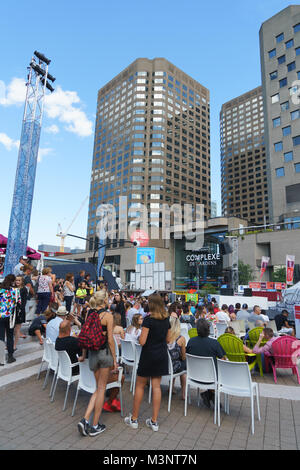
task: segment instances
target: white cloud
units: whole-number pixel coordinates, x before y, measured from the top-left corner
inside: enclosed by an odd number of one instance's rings
[[[73,106],[76,104],[80,104],[80,99],[77,92],[69,91],[64,91],[59,85],[54,93],[45,97],[45,111],[48,117],[55,119],[56,118],[61,122],[67,124],[65,128],[68,131],[76,134],[82,137],[86,137],[91,135],[93,131],[93,125],[86,115],[84,111],[78,107]]]
[[[40,148],[38,153],[38,157],[37,161],[40,162],[42,161],[43,157],[47,155],[53,151],[53,149],[49,148]]]
[[[26,88],[24,79],[17,78],[13,78],[11,82],[6,86],[4,82],[0,80],[0,104],[4,106],[19,105],[25,104],[24,103],[26,95]]]
[[[54,125],[49,126],[44,129],[45,131],[46,132],[52,134],[57,134],[59,131],[59,129],[57,125],[53,124]]]
[[[54,92],[45,96],[45,114],[52,119],[56,119],[65,124],[65,129],[69,132],[74,133],[81,137],[86,137],[92,135],[93,131],[93,123],[88,118],[86,114],[81,108],[81,101],[77,93],[73,91],[64,91],[59,85]],[[0,80],[0,105],[4,106],[21,105],[25,102],[26,92],[25,80],[17,78],[13,78],[7,86],[3,81]],[[48,132],[57,133],[58,129],[58,126],[54,125],[48,127]]]
[[[12,150],[14,148],[19,148],[19,141],[16,141],[10,138],[7,134],[3,133],[0,133],[0,143],[3,144],[8,151]]]

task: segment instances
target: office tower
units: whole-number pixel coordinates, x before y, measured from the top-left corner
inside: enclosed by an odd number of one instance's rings
[[[211,201],[211,218],[216,218],[217,216],[217,202],[215,201]]]
[[[262,90],[260,86],[222,105],[220,116],[221,158],[222,202],[222,215],[228,217],[236,216],[248,220],[249,224],[262,224],[268,222],[268,207],[267,174],[264,131],[264,120]]]
[[[209,92],[205,87],[163,58],[149,59],[142,58],[135,61],[98,91],[97,112],[91,182],[87,237],[93,239],[87,248],[93,249],[93,240],[97,240],[97,225],[96,208],[101,204],[111,204],[116,208],[118,217],[119,197],[126,196],[131,210],[128,224],[133,227],[142,203],[147,207],[149,214],[148,225],[149,229],[161,227],[162,220],[160,211],[162,203],[173,204],[203,204],[205,218],[210,218],[210,115]],[[151,240],[151,246],[166,247],[165,240]],[[113,246],[117,248],[124,246],[122,240],[116,240]],[[108,255],[120,256],[120,250],[108,251]],[[117,230],[119,221],[117,216]],[[121,258],[114,258],[119,262]]]
[[[269,206],[271,222],[276,223],[281,221],[300,222],[300,83],[296,81],[300,79],[300,5],[293,5],[286,8],[262,24],[260,31],[260,45],[262,84],[265,116],[266,152],[267,157],[269,192]]]

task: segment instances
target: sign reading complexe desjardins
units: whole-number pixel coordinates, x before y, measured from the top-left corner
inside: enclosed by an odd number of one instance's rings
[[[200,254],[190,254],[186,255],[186,261],[188,262],[189,266],[193,266],[197,264],[200,265],[205,266],[215,266],[221,263],[222,261],[222,257],[220,253],[202,253]]]

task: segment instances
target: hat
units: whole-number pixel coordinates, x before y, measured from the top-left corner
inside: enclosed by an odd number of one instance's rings
[[[61,306],[57,309],[56,314],[59,316],[64,316],[68,315],[68,311],[67,311],[65,306]]]
[[[20,259],[25,260],[29,259],[28,258],[27,256],[21,256]]]
[[[248,305],[247,304],[243,304],[242,307],[242,309],[248,309]]]

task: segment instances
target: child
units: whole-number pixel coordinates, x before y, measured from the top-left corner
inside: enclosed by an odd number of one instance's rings
[[[86,287],[86,283],[84,282],[82,282],[78,284],[78,288],[76,291],[75,297],[76,311],[77,314],[80,315],[82,307],[85,303],[85,299],[87,295]]]
[[[134,314],[132,318],[132,321],[130,326],[126,329],[125,340],[129,340],[131,341],[138,342],[140,334],[141,334],[141,326],[143,322],[143,316],[140,314]]]
[[[119,348],[119,350],[121,346],[120,339],[125,339],[125,332],[122,326],[121,325],[121,315],[118,313],[114,313],[113,316],[113,335],[115,338],[117,342]]]

